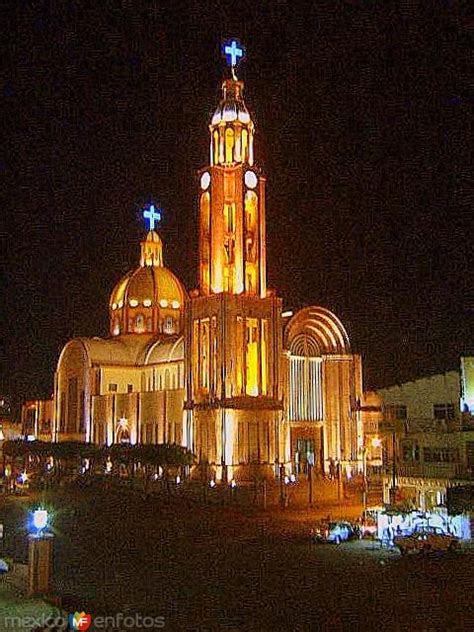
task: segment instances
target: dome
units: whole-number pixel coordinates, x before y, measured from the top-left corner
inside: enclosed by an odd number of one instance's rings
[[[141,305],[145,307],[151,307],[155,305],[163,306],[165,302],[176,309],[182,306],[184,302],[185,291],[180,281],[170,270],[164,267],[140,267],[124,276],[115,287],[111,295],[110,304],[113,311],[127,304],[132,307],[137,307]]]
[[[176,334],[181,332],[183,320],[182,316],[186,294],[186,290],[178,278],[167,268],[163,265],[161,240],[155,231],[150,231],[145,239],[141,244],[141,260],[139,266],[125,275],[116,285],[111,294],[109,305],[110,321],[110,331],[113,336],[124,334]]]

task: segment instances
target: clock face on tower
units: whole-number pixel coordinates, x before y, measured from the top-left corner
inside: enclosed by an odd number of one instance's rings
[[[248,188],[253,189],[257,186],[257,178],[256,174],[252,171],[251,170],[247,170],[244,177],[245,179],[245,184]]]
[[[201,177],[200,184],[202,190],[207,190],[208,186],[209,188],[211,178],[209,172],[207,172],[207,171],[203,173]]]

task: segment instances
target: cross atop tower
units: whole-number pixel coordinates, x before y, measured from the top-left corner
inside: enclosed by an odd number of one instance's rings
[[[235,68],[238,64],[239,58],[243,58],[244,54],[243,48],[238,40],[232,39],[224,42],[223,47],[223,52],[226,57],[228,66],[231,66],[232,72],[235,78]]]
[[[149,230],[152,231],[155,229],[155,222],[158,223],[161,221],[161,214],[159,211],[155,211],[155,206],[152,204],[150,204],[149,208],[143,212],[144,220],[149,223]]]

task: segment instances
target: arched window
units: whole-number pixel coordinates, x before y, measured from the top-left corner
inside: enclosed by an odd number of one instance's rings
[[[248,131],[244,128],[242,131],[242,137],[241,135],[242,140],[241,155],[242,160],[244,163],[247,159],[248,153]]]
[[[112,331],[113,335],[119,335],[120,333],[120,322],[118,317],[117,316],[114,320],[113,325],[113,329]]]
[[[200,209],[201,211],[201,223],[202,229],[206,234],[209,230],[210,224],[210,197],[209,192],[206,192],[201,195]]]
[[[153,328],[152,322],[152,318],[150,317],[148,317],[146,321],[146,328],[147,332],[152,332]]]
[[[219,162],[219,135],[217,130],[215,130],[213,134],[214,144],[214,164],[218,164]]]
[[[247,230],[253,231],[255,229],[255,225],[257,216],[257,212],[258,200],[256,193],[253,191],[247,191],[245,195],[245,216],[246,226]]]
[[[135,323],[135,332],[138,333],[143,333],[145,330],[145,320],[143,314],[139,314],[136,316]]]
[[[169,369],[166,369],[165,371],[165,375],[164,386],[165,390],[170,390],[170,373]]]
[[[230,127],[226,129],[225,136],[225,163],[233,163],[234,136],[234,130]]]
[[[175,333],[175,321],[173,317],[169,316],[168,316],[164,319],[163,328],[164,333],[171,334]]]

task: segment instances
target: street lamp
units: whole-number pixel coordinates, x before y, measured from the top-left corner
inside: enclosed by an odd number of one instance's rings
[[[363,486],[363,492],[362,496],[363,504],[363,511],[365,516],[367,508],[368,487],[367,468],[367,457],[368,447],[365,442],[362,447],[362,464]],[[372,437],[370,441],[370,445],[372,449],[380,449],[382,445],[382,440],[378,437]],[[371,460],[373,457],[371,453]]]
[[[38,509],[33,512],[32,517],[33,521],[33,525],[36,530],[38,534],[41,534],[43,530],[47,528],[48,524],[49,515],[47,510],[43,509]]]
[[[49,520],[49,514],[47,510],[41,507],[32,512],[31,516],[32,530],[29,536],[28,567],[28,595],[45,594],[49,592],[51,586],[53,551],[53,535],[47,532]]]

